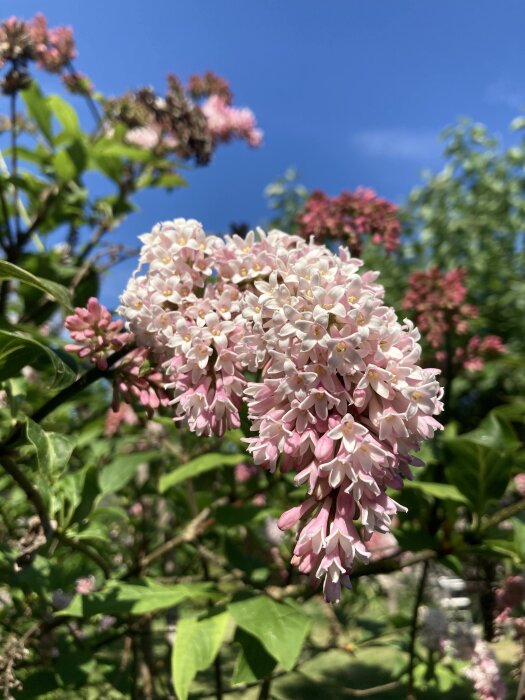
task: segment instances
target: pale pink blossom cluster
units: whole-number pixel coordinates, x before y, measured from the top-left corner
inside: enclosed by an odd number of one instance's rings
[[[75,590],[77,594],[82,595],[87,595],[95,590],[96,583],[94,576],[89,576],[87,577],[82,577],[77,579],[75,585]]]
[[[133,409],[132,406],[126,403],[122,403],[115,411],[112,407],[106,412],[104,435],[110,437],[114,436],[122,424],[133,426],[138,424],[139,420],[137,415]]]
[[[206,283],[218,261],[225,244],[217,237],[207,236],[196,221],[179,219],[157,225],[152,232],[141,237],[143,244],[139,266],[148,265],[148,275],[134,275],[122,297],[120,310],[140,345],[151,349],[158,362],[163,364],[167,376],[167,386],[174,394],[173,402],[176,419],[186,419],[191,430],[200,435],[223,434],[227,429],[240,427],[239,412],[245,381],[236,348],[241,342],[244,328],[240,302],[241,294],[236,284],[243,278],[238,272],[228,276],[226,269],[230,263],[223,249],[223,275],[211,284]]]
[[[464,672],[466,677],[473,683],[477,696],[481,700],[505,700],[506,696],[506,690],[505,685],[501,676],[501,672],[496,660],[494,654],[487,644],[481,640],[477,640],[474,649],[469,665]]]
[[[262,131],[256,128],[256,120],[252,111],[247,108],[238,108],[231,106],[221,95],[211,94],[200,107],[207,120],[209,129],[215,141],[225,143],[235,138],[244,139],[251,147],[257,147],[261,145],[263,135]]]
[[[49,29],[44,14],[38,13],[33,19],[28,21],[15,17],[11,17],[3,21],[0,25],[0,66],[9,60],[14,62],[36,60],[40,68],[54,73],[59,72],[71,62],[77,55],[75,44],[71,27],[61,26]]]
[[[74,314],[67,317],[65,321],[65,326],[76,344],[67,344],[64,350],[78,354],[80,358],[88,358],[101,370],[107,369],[107,356],[113,352],[119,350],[128,342],[130,337],[129,333],[123,331],[123,322],[119,320],[114,321],[110,313],[94,296],[88,300],[87,307],[77,307]]]
[[[168,88],[165,95],[158,94],[150,87],[128,92],[120,97],[104,101],[105,114],[104,129],[108,135],[113,135],[115,124],[120,123],[128,127],[124,138],[127,143],[142,149],[155,150],[166,156],[175,155],[186,160],[193,157],[198,165],[206,165],[210,160],[218,144],[228,142],[234,139],[243,139],[254,148],[262,144],[262,132],[257,129],[255,117],[251,109],[232,107],[233,96],[227,82],[209,71],[202,76],[193,76],[185,89],[175,75],[168,75]]]
[[[517,492],[520,496],[525,497],[525,472],[521,472],[514,477],[514,486]]]
[[[241,401],[246,400],[253,436],[246,439],[255,464],[272,471],[294,472],[297,487],[306,486],[305,502],[281,515],[279,526],[285,530],[301,525],[292,561],[303,572],[324,583],[325,598],[337,602],[342,584],[348,587],[355,558],[365,562],[371,557],[365,544],[375,532],[388,533],[395,514],[406,509],[386,494],[387,487],[401,488],[404,478],[411,478],[410,464],[421,463],[410,455],[441,426],[433,416],[442,410],[442,390],[435,378],[440,371],[419,367],[419,334],[410,321],[399,322],[393,309],[384,305],[384,288],[377,283],[378,272],[358,273],[362,263],[342,247],[337,256],[325,248],[279,231],[248,233],[246,238],[207,236],[197,221],[179,219],[157,225],[152,232],[141,237],[143,244],[139,267],[121,298],[120,311],[139,345],[151,349],[152,357],[163,366],[177,421],[184,419],[196,434],[221,434],[227,429],[239,426]],[[246,371],[258,379],[247,382]]]
[[[89,359],[99,369],[103,371],[108,369],[108,357],[114,353],[133,343],[133,335],[128,332],[123,332],[123,321],[113,320],[110,312],[94,296],[88,300],[87,307],[77,307],[74,313],[66,318],[65,325],[76,344],[66,344],[65,350],[76,353],[81,359]],[[167,404],[167,396],[162,386],[164,378],[158,368],[148,366],[149,352],[146,347],[132,349],[119,362],[113,374],[113,411],[118,411],[121,400],[130,403],[137,399],[150,413],[161,405]]]
[[[43,14],[39,13],[33,18],[32,22],[28,22],[28,28],[35,43],[36,57],[40,67],[50,72],[59,72],[71,62],[77,55],[72,29],[68,26],[61,26],[53,28],[48,28],[46,19]]]
[[[523,604],[525,601],[525,577],[518,575],[505,577],[500,587],[496,591],[496,607],[498,614],[495,621],[499,625],[503,625],[508,624],[515,627],[516,632],[521,637],[523,624],[525,619],[519,614],[523,612]]]
[[[493,357],[505,353],[507,349],[501,338],[495,335],[490,335],[483,337],[474,334],[469,340],[465,349],[461,348],[456,348],[455,358],[456,362],[462,363],[465,369],[470,372],[479,371],[485,366],[485,360],[489,357]]]

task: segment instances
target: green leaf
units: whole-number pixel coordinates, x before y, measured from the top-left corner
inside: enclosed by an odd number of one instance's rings
[[[149,150],[128,145],[111,138],[107,137],[99,140],[95,143],[92,149],[92,156],[97,160],[100,158],[117,158],[127,160],[142,162],[146,162],[151,159],[152,155]]]
[[[298,658],[310,627],[310,620],[305,614],[288,604],[284,603],[279,603],[265,596],[260,596],[241,601],[232,603],[227,607],[239,627],[258,639],[270,655],[274,658],[287,670],[291,670],[295,664]]]
[[[19,331],[10,331],[0,330],[0,381],[16,376],[24,366],[29,365],[40,369],[43,360],[45,364],[50,364],[53,371],[53,380],[49,387],[58,389],[70,384],[75,379],[75,374],[67,364],[60,358],[58,354],[30,336]]]
[[[52,112],[46,99],[40,90],[37,84],[33,81],[28,88],[24,89],[21,93],[27,108],[29,114],[34,120],[49,144],[53,144],[52,119]]]
[[[512,541],[503,539],[485,539],[483,545],[491,551],[506,558],[508,558],[512,560],[517,567],[523,564],[525,560],[523,556],[523,552],[519,549],[516,543]]]
[[[116,492],[122,488],[132,479],[136,472],[139,465],[158,456],[158,451],[149,451],[147,452],[121,455],[108,465],[103,468],[99,474],[99,484],[100,490],[103,495]]]
[[[247,454],[241,454],[207,453],[189,462],[170,473],[162,476],[159,481],[159,489],[161,493],[189,478],[193,478],[211,470],[224,466],[233,466],[241,463],[247,460]]]
[[[251,504],[234,505],[230,504],[229,505],[221,506],[215,509],[215,515],[216,523],[232,527],[246,523],[254,519],[261,511],[265,510],[265,508]]]
[[[154,182],[155,186],[168,189],[169,190],[175,188],[187,186],[186,180],[180,175],[176,173],[164,173],[157,178]]]
[[[35,447],[39,469],[42,475],[50,482],[54,481],[66,468],[72,453],[75,446],[75,442],[73,438],[60,434],[52,432],[46,432],[40,425],[28,418],[26,425],[26,431],[29,442]]]
[[[469,502],[467,498],[460,492],[456,486],[450,484],[446,484],[418,481],[406,481],[404,485],[406,488],[419,490],[425,494],[441,500],[448,500],[468,504]]]
[[[74,138],[79,136],[81,132],[79,119],[75,110],[71,104],[58,95],[51,95],[47,98],[47,102],[51,110],[62,126],[66,134]]]
[[[475,512],[482,516],[486,511],[488,501],[500,499],[506,489],[513,470],[513,463],[509,452],[499,449],[493,449],[477,442],[472,441],[463,436],[457,438],[443,441],[446,466],[445,470],[447,481],[454,485],[467,498]]]
[[[57,613],[58,616],[89,617],[99,614],[129,614],[138,615],[173,607],[185,600],[200,600],[213,599],[215,594],[211,583],[202,583],[167,585],[163,585],[151,582],[149,586],[135,585],[111,581],[103,590],[86,595],[76,595],[68,606]]]
[[[68,310],[72,310],[72,306],[70,296],[68,290],[62,285],[50,280],[39,277],[9,262],[0,260],[0,279],[16,279],[24,283],[36,288],[52,297]]]
[[[476,429],[468,433],[464,433],[460,437],[476,444],[498,450],[502,449],[506,451],[518,449],[521,444],[511,426],[495,412],[491,412],[480,424]]]
[[[53,156],[53,167],[56,172],[58,180],[63,183],[66,183],[74,179],[77,173],[77,169],[73,160],[69,153],[65,150],[61,150]]]
[[[265,678],[271,674],[275,667],[277,662],[266,650],[257,638],[245,632],[241,629],[237,629],[235,636],[235,641],[239,643],[241,648],[239,655],[236,662],[232,680],[232,685],[244,683],[251,683]]]
[[[172,679],[179,700],[187,700],[191,684],[197,672],[204,670],[212,664],[218,653],[225,636],[230,618],[229,613],[225,612],[199,620],[195,618],[186,618],[179,621],[176,630],[175,641],[172,652]]]

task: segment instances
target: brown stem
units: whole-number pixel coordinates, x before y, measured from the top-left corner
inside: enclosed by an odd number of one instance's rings
[[[74,382],[66,387],[35,411],[30,417],[34,422],[39,423],[57,408],[96,381],[101,378],[107,377],[112,366],[135,348],[131,345],[126,345],[107,358],[107,369],[101,371],[98,367],[93,367],[82,375]],[[13,445],[20,436],[24,423],[17,425],[10,437],[0,444],[0,455],[7,448]]]
[[[214,672],[215,682],[216,696],[216,700],[223,700],[223,688],[222,675],[221,656],[219,651],[214,661]]]
[[[50,519],[44,502],[38,490],[34,485],[9,456],[2,459],[2,465],[4,469],[24,492],[29,500],[33,505],[39,518],[45,537],[48,542],[54,537],[63,544],[81,553],[99,566],[107,579],[110,575],[110,567],[98,553],[83,542],[79,542],[69,537],[65,533],[54,529]]]
[[[517,693],[516,700],[525,700],[525,660],[523,660],[521,670],[519,684]]]
[[[111,574],[111,567],[97,551],[86,544],[70,537],[64,533],[58,530],[56,530],[53,534],[62,544],[81,553],[87,558],[91,559],[102,571],[106,579],[110,578]]]
[[[258,696],[258,700],[268,700],[270,696],[271,677],[266,677],[261,684],[260,691]]]
[[[515,503],[508,506],[498,511],[494,514],[486,518],[482,523],[480,529],[484,531],[520,513],[525,510],[525,497]]]
[[[1,463],[4,469],[13,479],[24,492],[29,500],[33,505],[36,511],[42,526],[45,537],[48,541],[52,538],[53,532],[53,528],[47,512],[45,504],[38,490],[23,472],[19,468],[14,460],[11,457],[5,456],[1,458]]]
[[[122,578],[125,580],[146,570],[152,563],[177,547],[181,544],[195,540],[202,532],[208,528],[213,521],[208,518],[211,512],[210,508],[206,508],[189,522],[181,533],[163,543],[149,553],[141,557],[138,563],[133,566]]]
[[[16,121],[16,90],[11,93],[10,98],[11,124],[12,173],[14,189],[14,206],[16,239],[18,241],[20,234],[20,225],[18,203],[18,186],[16,181],[18,164],[17,161],[17,144]]]
[[[12,233],[11,228],[9,215],[8,211],[7,204],[4,193],[3,186],[0,189],[0,206],[2,211],[2,215],[5,223],[5,228],[7,236],[8,245],[3,247],[7,251],[15,245],[15,240]]]
[[[98,129],[102,128],[102,119],[97,105],[89,92],[84,92],[83,95],[95,121]],[[72,76],[76,75],[77,73],[72,62],[68,61],[66,65],[70,72]]]
[[[96,367],[92,368],[79,377],[76,381],[66,387],[35,411],[30,417],[35,422],[39,423],[51,413],[64,403],[68,401],[97,380],[108,376],[110,368],[132,350],[134,346],[128,345],[122,348],[107,358],[107,362],[108,366],[106,370],[101,370]],[[2,444],[0,444],[0,453],[7,447],[13,445],[20,436],[24,424],[19,424],[8,439]]]
[[[407,700],[415,700],[414,688],[415,689],[414,683],[415,657],[416,659],[415,649],[418,627],[418,614],[422,601],[428,573],[429,565],[429,561],[424,561],[423,567],[417,590],[412,614],[409,647],[408,651],[409,655],[408,676]]]

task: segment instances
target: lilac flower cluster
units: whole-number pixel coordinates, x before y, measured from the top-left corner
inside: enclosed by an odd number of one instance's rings
[[[246,401],[253,434],[247,441],[255,464],[272,471],[294,472],[296,486],[307,485],[305,502],[281,515],[279,525],[284,531],[302,523],[292,561],[302,571],[323,582],[326,599],[338,601],[341,584],[350,587],[349,575],[357,558],[365,562],[370,558],[365,544],[375,532],[388,533],[394,514],[405,509],[386,494],[386,487],[401,488],[404,478],[411,478],[410,465],[418,463],[411,453],[440,426],[433,416],[442,410],[442,391],[436,379],[439,370],[420,368],[419,333],[409,321],[399,322],[393,309],[383,305],[384,289],[377,282],[378,272],[358,273],[362,263],[342,247],[337,256],[325,248],[279,231],[250,233],[244,238],[207,236],[197,221],[180,219],[156,225],[152,232],[141,237],[143,244],[139,267],[121,298],[120,311],[140,346],[150,349],[152,359],[164,368],[176,420],[185,419],[191,430],[203,435],[217,434],[240,425],[240,402]],[[256,375],[257,381],[246,381],[246,372]]]

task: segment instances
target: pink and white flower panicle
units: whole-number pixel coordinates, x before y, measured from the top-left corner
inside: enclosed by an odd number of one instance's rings
[[[239,409],[244,399],[254,436],[247,438],[254,463],[266,469],[294,473],[297,486],[306,485],[306,501],[281,515],[279,526],[284,530],[300,526],[292,561],[300,571],[324,582],[325,598],[338,601],[341,585],[350,587],[350,575],[356,558],[364,562],[370,557],[366,544],[374,532],[387,533],[397,512],[406,510],[386,494],[387,487],[401,488],[404,478],[411,478],[410,465],[421,463],[410,453],[442,426],[433,417],[442,410],[442,390],[436,379],[439,370],[420,368],[419,334],[410,321],[399,322],[393,309],[385,306],[377,272],[359,272],[362,263],[342,247],[337,255],[325,248],[279,231],[250,233],[244,238],[207,236],[197,221],[180,219],[160,224],[144,237],[139,267],[121,298],[120,311],[139,344],[151,349],[153,359],[164,369],[176,420],[184,420],[197,434],[218,434],[240,425]],[[259,380],[247,382],[245,372],[258,372]]]

